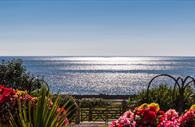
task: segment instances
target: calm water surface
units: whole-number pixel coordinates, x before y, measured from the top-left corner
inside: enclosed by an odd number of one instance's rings
[[[43,76],[44,78],[49,84],[51,88],[52,92],[56,92],[60,89],[61,93],[78,94],[111,94],[115,95],[118,94],[122,95],[127,94],[134,94],[141,90],[141,89],[145,89],[148,83],[153,76],[164,73],[170,74],[176,76],[185,76],[189,75],[191,76],[195,76],[195,57],[55,57],[0,57],[0,59],[7,59],[18,58],[22,59],[28,71],[35,75]],[[161,82],[167,82],[163,78],[162,80],[156,81],[156,83]]]

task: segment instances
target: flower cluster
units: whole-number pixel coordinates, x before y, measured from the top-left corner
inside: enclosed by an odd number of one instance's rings
[[[159,105],[155,103],[150,103],[152,104],[143,104],[137,108],[136,108],[134,112],[135,112],[135,119],[137,123],[137,125],[142,126],[140,127],[144,126],[142,127],[147,126],[156,126],[156,124],[158,121],[160,117],[164,112],[160,111]]]
[[[136,127],[136,121],[134,119],[134,113],[130,111],[125,112],[118,120],[112,122],[112,124],[108,127]]]
[[[3,85],[0,85],[0,106],[2,104],[6,101],[12,101],[13,97],[12,99],[13,95],[17,94],[16,93],[13,89],[4,87]]]
[[[9,122],[10,112],[13,116],[13,117],[17,118],[17,113],[18,105],[17,101],[20,100],[20,102],[24,102],[24,104],[28,104],[28,102],[31,102],[31,105],[35,105],[38,99],[37,97],[32,97],[34,96],[29,95],[27,91],[15,90],[11,88],[4,87],[4,85],[0,85],[0,123],[2,123],[6,124],[8,120]],[[65,109],[63,108],[57,108],[56,113],[58,114],[57,117],[65,118],[64,119],[64,125],[68,125],[69,123],[69,122],[66,116],[67,113]],[[52,102],[51,98],[47,98],[48,100],[48,106],[51,108],[53,106],[53,102]]]
[[[159,127],[179,127],[180,125],[179,118],[178,120],[179,116],[178,113],[173,109],[168,110],[161,118],[161,120],[160,123],[156,126]]]
[[[195,127],[195,112],[194,105],[185,113],[183,115],[179,116],[178,111],[177,113],[174,109],[170,109],[166,112],[162,111],[157,103],[146,104],[146,103],[138,107],[133,110],[133,112],[129,111],[125,112],[118,120],[112,122],[109,127]]]
[[[0,85],[0,115],[1,113],[0,118],[0,122],[5,123],[6,123],[8,119],[9,121],[9,112],[10,112],[14,115],[16,114],[17,106],[17,100],[20,99],[22,101],[30,101],[34,102],[36,101],[36,97],[33,97],[30,95],[25,91],[15,90],[11,88],[4,87],[4,85]]]
[[[60,120],[60,116],[61,117],[65,118],[63,122],[64,122],[64,125],[68,125],[69,123],[69,121],[66,116],[67,112],[64,108],[62,108],[58,107],[56,111],[58,113],[56,114],[60,114],[56,117],[59,117]]]
[[[37,97],[32,97],[34,96],[29,95],[27,91],[16,90],[15,89],[16,93],[15,97],[20,99],[22,101],[32,101],[30,102],[35,103],[37,99]]]
[[[156,126],[156,124],[161,115],[163,115],[164,112],[160,111],[159,105],[155,103],[150,103],[152,104],[143,104],[135,109],[133,112],[129,111],[125,112],[118,120],[114,121],[110,124],[110,127],[137,127],[137,126],[141,127],[148,126]]]
[[[180,124],[181,122],[181,127],[195,127],[195,109],[191,109],[189,110],[179,118]]]

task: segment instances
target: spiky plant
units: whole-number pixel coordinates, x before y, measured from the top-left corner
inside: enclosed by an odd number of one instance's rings
[[[66,126],[65,122],[66,122],[67,115],[71,112],[70,110],[72,106],[69,106],[66,110],[62,112],[60,108],[60,110],[57,109],[60,107],[58,107],[60,96],[58,95],[53,104],[49,104],[50,99],[49,95],[45,89],[42,89],[41,95],[38,99],[36,103],[36,104],[33,105],[31,102],[20,102],[22,101],[18,100],[18,118],[16,119],[15,120],[11,114],[10,116],[10,120],[9,122],[11,127],[64,127]],[[69,100],[67,100],[67,102],[63,105],[62,109],[63,108],[69,103]]]

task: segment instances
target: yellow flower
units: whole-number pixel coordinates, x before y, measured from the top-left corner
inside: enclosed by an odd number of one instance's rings
[[[19,96],[21,96],[27,94],[27,91],[16,90],[16,94]]]
[[[143,109],[148,107],[148,104],[146,103],[144,103],[137,108],[139,109]]]
[[[190,109],[195,110],[195,104],[193,104]]]
[[[160,109],[160,107],[158,103],[151,103],[147,106],[150,107],[151,106],[156,107],[156,111],[157,113]]]

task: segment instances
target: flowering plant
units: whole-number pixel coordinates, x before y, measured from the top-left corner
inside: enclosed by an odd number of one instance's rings
[[[17,100],[20,99],[22,101],[32,101],[34,104],[37,98],[35,97],[33,97],[26,92],[25,91],[15,90],[11,88],[4,87],[4,85],[0,85],[0,115],[1,113],[0,118],[0,122],[2,123],[6,123],[9,119],[9,113],[11,113],[15,116],[16,115],[17,105]]]
[[[195,110],[195,104],[193,104],[190,109],[193,110]]]
[[[180,125],[180,123],[178,119],[179,117],[178,112],[177,112],[173,109],[169,109],[161,118],[161,120],[159,124],[158,123],[157,127],[179,127]]]
[[[125,112],[118,120],[112,122],[112,124],[108,127],[136,127],[136,121],[134,119],[134,113],[130,111]]]
[[[160,116],[165,112],[161,111],[160,112],[160,108],[158,104],[156,103],[153,103],[149,104],[143,104],[137,108],[136,108],[134,112],[135,112],[135,119],[138,127],[139,126],[156,126],[160,118]]]
[[[135,109],[133,112],[129,111],[125,112],[118,120],[112,122],[110,126],[111,127],[135,127],[140,126],[138,127],[151,126],[156,126],[161,115],[163,115],[164,112],[162,111],[160,111],[159,105],[155,103],[150,103],[152,104],[143,104]]]
[[[8,120],[9,122],[11,119],[11,123],[18,124],[21,122],[22,124],[20,125],[24,125],[24,120],[28,125],[28,123],[33,120],[25,121],[29,118],[26,118],[26,116],[34,116],[32,115],[38,116],[36,115],[37,111],[40,115],[40,116],[44,116],[44,118],[47,116],[50,120],[52,122],[50,117],[48,117],[50,115],[48,114],[52,114],[53,117],[52,117],[56,122],[61,124],[61,126],[65,126],[69,124],[69,122],[67,118],[68,111],[66,111],[64,107],[59,108],[58,102],[59,100],[59,96],[54,103],[53,103],[50,97],[50,95],[49,97],[43,89],[42,93],[44,93],[42,95],[38,97],[34,97],[30,95],[29,95],[27,91],[15,90],[11,88],[7,88],[2,85],[0,85],[0,125],[3,124],[8,124]],[[38,122],[40,119],[40,117],[36,117],[39,119],[35,120]],[[47,121],[46,123],[50,123],[46,119],[43,119]],[[43,110],[46,112],[39,112]],[[28,112],[25,111],[28,110]]]
[[[148,104],[145,103],[140,106],[134,109],[133,112],[129,111],[125,112],[118,120],[112,122],[109,127],[195,127],[195,108],[194,110],[195,105],[191,105],[193,106],[185,113],[179,117],[179,114],[174,109],[170,109],[166,112],[162,111],[157,103],[154,103]]]
[[[189,110],[179,118],[180,124],[181,122],[181,127],[195,127],[195,109],[191,109]]]

